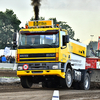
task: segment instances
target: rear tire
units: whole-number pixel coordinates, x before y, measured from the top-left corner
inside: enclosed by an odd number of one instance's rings
[[[66,72],[65,78],[66,84],[66,85],[69,89],[72,85],[73,80],[72,76],[72,72],[70,68],[68,68]]]
[[[88,73],[86,73],[84,77],[83,82],[80,82],[80,89],[87,90],[89,90],[90,86],[90,77]]]
[[[31,88],[31,87],[33,83],[32,81],[32,77],[30,76],[22,76],[21,79],[21,84],[23,88]]]

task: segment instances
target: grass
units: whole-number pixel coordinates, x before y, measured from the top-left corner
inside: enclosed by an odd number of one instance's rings
[[[13,68],[2,68],[4,67],[0,68],[0,70],[13,70]]]

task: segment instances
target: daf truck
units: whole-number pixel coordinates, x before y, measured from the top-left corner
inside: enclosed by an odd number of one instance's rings
[[[17,67],[17,75],[21,80],[21,84],[23,88],[31,88],[32,85],[36,83],[42,83],[42,87],[50,87],[48,88],[55,87],[65,87],[70,88],[73,86],[74,88],[78,88],[77,87],[81,89],[88,90],[90,87],[90,76],[91,72],[90,70],[85,68],[86,60],[86,45],[82,43],[76,41],[69,38],[67,30],[61,28],[57,26],[58,27],[53,27],[53,23],[52,20],[42,20],[44,21],[39,20],[35,20],[33,21],[29,21],[29,22],[26,28],[22,28],[19,32],[18,46],[17,44],[16,46],[16,33],[14,33],[13,43],[13,47],[17,47],[17,52],[16,63],[18,64]]]

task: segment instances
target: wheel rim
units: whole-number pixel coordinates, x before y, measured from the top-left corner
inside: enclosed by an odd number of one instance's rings
[[[68,71],[67,78],[67,82],[66,82],[68,87],[70,87],[72,81],[71,77],[71,73],[69,72]]]
[[[85,80],[85,88],[88,88],[89,82],[88,76]]]

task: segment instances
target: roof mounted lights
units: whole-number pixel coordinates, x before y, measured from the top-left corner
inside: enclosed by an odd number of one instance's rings
[[[49,28],[53,27],[53,20],[37,20],[33,21],[29,21],[28,23],[28,27],[35,28]]]
[[[62,30],[62,26],[61,26],[58,24],[56,24],[56,27],[61,29],[59,30]]]
[[[26,29],[28,29],[28,25],[26,23],[25,28]]]
[[[59,24],[56,24],[56,27],[59,27]]]

